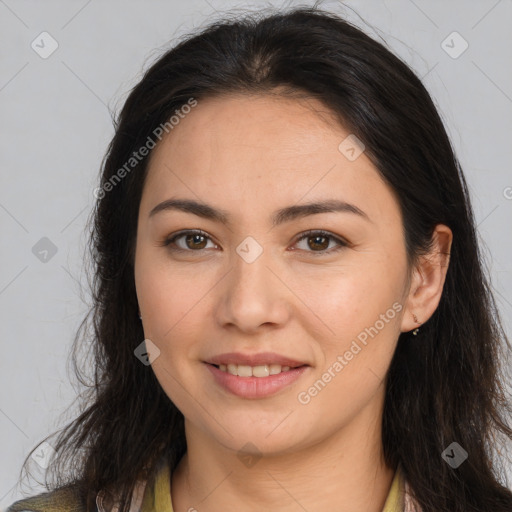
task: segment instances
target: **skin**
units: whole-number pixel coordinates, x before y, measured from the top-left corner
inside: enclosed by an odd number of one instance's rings
[[[153,150],[140,205],[135,260],[135,281],[145,334],[161,351],[151,366],[163,389],[184,415],[188,451],[172,476],[171,491],[174,510],[208,512],[230,510],[326,511],[331,510],[381,512],[395,472],[383,462],[381,428],[386,376],[400,332],[409,331],[428,320],[439,304],[448,265],[452,234],[448,226],[436,226],[433,251],[413,269],[408,269],[398,202],[364,152],[354,161],[348,160],[337,148],[350,133],[332,119],[318,100],[300,100],[268,95],[254,96],[233,95],[202,100]],[[217,386],[203,361],[216,354],[235,351],[249,353],[272,351],[309,363],[310,367],[297,381],[269,398],[242,399]],[[298,402],[298,393],[308,390],[366,328],[373,325],[397,302],[402,308],[307,405]],[[370,220],[348,212],[326,212],[298,218],[272,228],[270,215],[280,208],[325,199],[341,199],[362,209]],[[194,199],[227,211],[233,219],[229,226],[185,212],[168,210],[149,217],[152,207],[169,198]],[[183,229],[201,229],[210,238],[188,241],[183,236],[175,242],[182,252],[161,245],[167,237]],[[246,236],[254,237],[264,252],[250,264],[235,251]],[[249,441],[261,456],[254,465],[243,465],[238,454]],[[333,237],[315,242],[315,235],[300,239],[302,232],[309,230],[328,230]],[[349,244],[337,252],[336,236]]]

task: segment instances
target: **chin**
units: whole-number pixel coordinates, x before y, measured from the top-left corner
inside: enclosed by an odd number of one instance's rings
[[[220,427],[216,426],[214,431],[210,431],[210,435],[218,441],[224,447],[236,452],[252,454],[256,456],[267,455],[279,455],[293,452],[312,443],[311,440],[311,433],[297,431],[296,425],[288,425],[285,429],[281,423],[283,418],[281,415],[271,427],[266,423],[260,425],[239,423],[235,426],[231,423],[228,429],[229,434]]]

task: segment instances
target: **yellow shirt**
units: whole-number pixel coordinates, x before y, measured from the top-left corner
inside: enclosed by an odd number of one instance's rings
[[[404,511],[404,484],[403,480],[400,465],[395,473],[395,475],[382,512],[400,512]]]
[[[170,474],[168,465],[163,465],[159,471],[156,477],[154,485],[144,495],[141,510],[144,512],[173,512],[171,499],[170,478]],[[403,512],[404,508],[403,495],[403,481],[400,466],[396,472],[382,512]],[[190,512],[193,512],[193,507]]]

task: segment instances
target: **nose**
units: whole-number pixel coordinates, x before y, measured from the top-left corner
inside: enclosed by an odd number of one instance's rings
[[[223,327],[230,326],[235,326],[243,332],[255,332],[264,325],[277,327],[285,325],[291,315],[290,291],[279,276],[279,272],[270,252],[263,250],[257,258],[245,257],[243,252],[235,254],[232,267],[218,291],[219,299],[216,311],[217,320]]]

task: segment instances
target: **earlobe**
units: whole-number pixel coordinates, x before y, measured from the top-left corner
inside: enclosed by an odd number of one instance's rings
[[[415,270],[407,299],[401,329],[403,333],[414,330],[413,334],[418,334],[418,325],[426,322],[436,310],[440,301],[449,265],[450,253],[453,236],[451,229],[443,224],[439,224],[435,227],[432,237],[432,246],[430,252],[420,257],[419,262]]]

